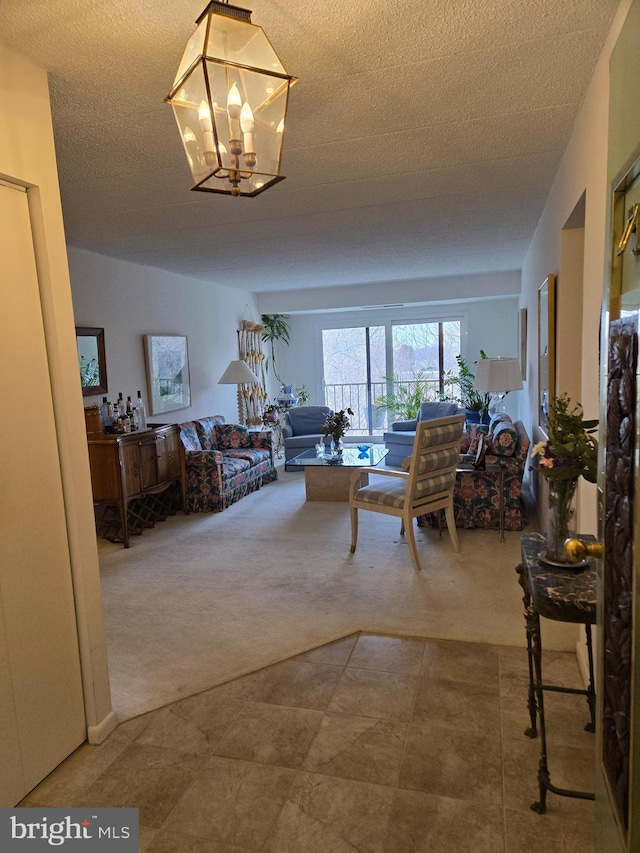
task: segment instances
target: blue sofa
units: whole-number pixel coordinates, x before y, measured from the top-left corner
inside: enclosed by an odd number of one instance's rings
[[[422,403],[418,417],[414,419],[394,422],[391,426],[391,431],[383,433],[384,443],[389,450],[384,463],[389,466],[401,467],[403,459],[411,455],[415,438],[418,421],[440,418],[463,413],[466,411],[460,408],[456,402],[427,401]]]
[[[282,432],[285,455],[285,470],[292,471],[304,470],[296,466],[287,467],[287,461],[309,449],[313,449],[321,440],[329,446],[330,437],[322,435],[321,431],[327,417],[333,413],[332,409],[322,406],[297,406],[286,411],[282,423]]]

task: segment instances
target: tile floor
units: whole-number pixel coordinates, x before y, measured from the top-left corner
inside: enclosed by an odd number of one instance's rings
[[[548,813],[540,817],[528,807],[537,796],[536,771],[540,743],[525,737],[527,673],[526,652],[522,649],[459,642],[362,634],[351,636],[121,724],[101,746],[83,745],[22,802],[23,806],[132,806],[140,808],[141,850],[150,853],[471,853],[591,853],[592,802],[548,796]],[[546,693],[551,779],[556,785],[592,790],[594,738],[582,729],[588,715],[584,697]],[[581,687],[575,655],[547,651],[542,665],[546,682]]]

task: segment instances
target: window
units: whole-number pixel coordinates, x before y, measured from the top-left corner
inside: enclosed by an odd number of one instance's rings
[[[427,397],[436,400],[443,389],[444,377],[447,371],[457,369],[456,357],[461,351],[461,320],[446,320],[415,323],[387,323],[383,325],[328,329],[322,329],[322,352],[325,395],[325,404],[335,410],[351,408],[353,412],[352,429],[356,432],[368,434],[379,433],[387,426],[385,413],[377,413],[375,402],[378,397],[391,393],[401,383],[410,387],[419,372],[431,382]]]

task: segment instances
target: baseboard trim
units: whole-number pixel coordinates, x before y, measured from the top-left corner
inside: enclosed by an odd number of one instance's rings
[[[117,716],[115,711],[111,711],[98,725],[88,727],[87,732],[87,736],[89,744],[101,744],[115,728],[118,722]]]

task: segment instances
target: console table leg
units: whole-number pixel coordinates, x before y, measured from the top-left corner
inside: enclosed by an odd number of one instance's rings
[[[515,568],[518,575],[518,581],[523,590],[524,615],[525,619],[529,679],[528,696],[527,705],[531,722],[531,726],[525,730],[524,734],[528,737],[533,738],[537,737],[536,716],[536,703],[534,681],[534,676],[532,642],[532,633],[534,629],[532,620],[534,615],[531,603],[531,598],[526,581],[526,568],[522,563]]]
[[[595,722],[596,706],[596,698],[594,682],[593,652],[592,645],[592,638],[591,625],[586,622],[585,627],[588,656],[589,676],[589,683],[587,689],[587,699],[590,715],[590,722],[585,725],[585,731],[591,732],[595,732],[596,726]]]
[[[540,625],[539,615],[532,608],[528,608],[527,629],[531,644],[534,669],[534,686],[540,734],[540,742],[541,752],[538,769],[539,800],[532,804],[531,809],[542,815],[546,810],[546,793],[550,786],[550,778],[548,769],[547,756],[546,731],[544,709],[544,694],[542,678],[542,655]]]

